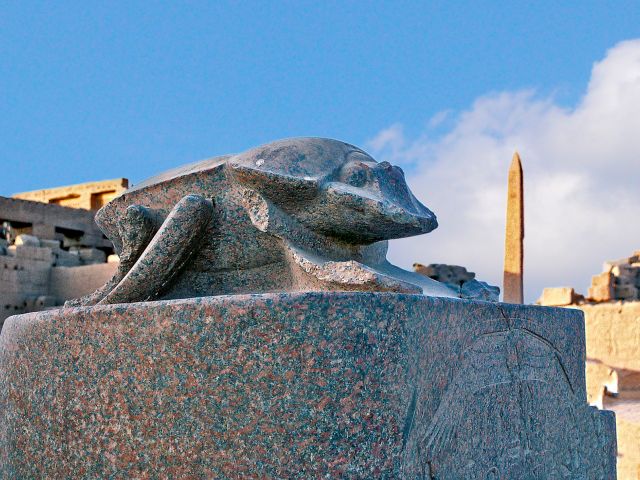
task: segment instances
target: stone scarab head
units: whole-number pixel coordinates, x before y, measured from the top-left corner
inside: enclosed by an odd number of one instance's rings
[[[118,273],[105,287],[75,304],[122,303],[162,298],[181,298],[206,295],[313,290],[389,291],[456,296],[449,288],[432,280],[395,267],[386,261],[387,240],[426,233],[437,227],[436,216],[415,198],[408,188],[402,170],[385,162],[379,163],[361,149],[339,141],[319,138],[296,138],[271,143],[239,154],[209,159],[174,169],[135,185],[98,212],[96,221],[115,246],[121,258]]]
[[[366,243],[427,233],[438,227],[435,215],[415,198],[408,187],[401,169],[386,162],[379,163],[359,148],[339,141],[316,138],[304,138],[277,142],[253,149],[230,159],[229,163],[239,181],[262,194],[309,229],[326,235],[340,237],[352,243]]]

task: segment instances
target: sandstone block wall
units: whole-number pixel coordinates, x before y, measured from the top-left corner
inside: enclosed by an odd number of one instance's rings
[[[588,396],[591,402],[616,413],[618,448],[618,479],[623,480],[637,480],[640,467],[640,301],[619,301],[607,303],[591,304],[587,303],[577,306],[585,315],[587,358],[600,368],[587,368],[587,386]]]
[[[587,297],[592,300],[598,302],[616,300],[640,300],[640,251],[636,251],[633,255],[617,260],[605,262],[603,266],[603,273],[594,276]]]
[[[106,255],[103,251],[93,248],[78,248],[68,251],[63,249],[59,241],[41,240],[33,236],[19,236],[15,245],[8,246],[5,240],[0,247],[0,328],[6,318],[12,315],[41,310],[63,304],[64,301],[90,293],[100,287],[115,273],[118,263],[106,263]]]
[[[613,368],[640,371],[640,302],[627,302],[620,301],[612,303],[592,304],[586,303],[577,307],[585,313],[585,318],[587,349],[587,355],[589,359],[600,361]]]
[[[124,178],[85,183],[20,193],[13,195],[14,198],[29,200],[39,202],[64,206],[78,209],[97,210],[124,191],[128,188],[128,180]]]
[[[95,223],[94,218],[95,212],[26,200],[2,197],[0,195],[0,224],[5,221],[9,223],[15,228],[17,233],[27,233],[42,239],[61,240],[63,248],[69,248],[73,246],[102,248],[111,249],[112,245]]]
[[[632,255],[618,260],[605,262],[601,273],[594,276],[586,298],[569,287],[545,288],[538,303],[548,306],[562,306],[583,310],[585,317],[587,363],[586,367],[587,394],[589,403],[616,413],[618,452],[618,479],[623,480],[640,480],[640,263],[640,250]]]
[[[51,271],[50,291],[53,296],[62,300],[67,300],[80,297],[91,293],[104,284],[113,276],[118,267],[118,263],[111,262],[98,264],[74,267],[54,267]]]

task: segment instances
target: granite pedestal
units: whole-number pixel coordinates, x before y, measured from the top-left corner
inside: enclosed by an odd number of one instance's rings
[[[586,405],[584,369],[584,321],[580,311],[390,293],[299,292],[295,293],[224,296],[73,308],[15,316],[6,321],[0,337],[0,478],[376,478],[441,479],[615,479],[615,422],[611,412],[598,411]]]

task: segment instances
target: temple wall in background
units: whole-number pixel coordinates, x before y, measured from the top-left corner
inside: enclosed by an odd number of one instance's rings
[[[615,412],[618,444],[618,479],[623,480],[635,480],[640,478],[640,266],[640,250],[632,255],[618,260],[605,262],[601,273],[593,276],[591,285],[586,296],[579,295],[572,287],[545,288],[538,303],[547,306],[561,306],[583,310],[585,317],[587,365],[586,370],[588,403]]]
[[[6,246],[6,242],[0,241],[0,327],[8,316],[42,310],[61,305],[66,301],[92,292],[108,281],[115,272],[118,265],[117,261],[108,262],[104,252],[94,248],[81,248],[69,251],[62,249],[58,241],[40,239],[30,236],[29,241],[30,245],[16,245]]]
[[[103,263],[74,267],[53,267],[51,271],[50,286],[50,294],[56,298],[66,300],[80,297],[91,293],[107,282],[115,273],[118,266],[118,262]]]
[[[69,248],[75,246],[80,246],[100,248],[111,250],[112,245],[95,223],[94,218],[95,212],[26,200],[4,197],[0,197],[0,224],[9,223],[15,236],[19,234],[28,234],[44,239],[60,241],[62,248]]]
[[[100,204],[109,200],[111,195],[119,194],[128,183],[125,178],[112,181],[97,182],[69,187],[53,188],[19,195],[25,197],[32,196],[36,201],[19,198],[0,197],[0,327],[9,316],[28,312],[37,311],[61,305],[67,300],[88,294],[100,287],[114,274],[118,264],[113,255],[113,246],[94,222],[95,211],[89,207],[99,208]],[[61,205],[56,199],[62,198],[66,192],[85,203],[76,203],[76,208]]]
[[[124,178],[115,179],[95,182],[91,182],[73,185],[40,190],[18,193],[12,196],[16,198],[50,204],[54,204],[77,209],[91,210],[96,211],[128,188],[128,180]]]

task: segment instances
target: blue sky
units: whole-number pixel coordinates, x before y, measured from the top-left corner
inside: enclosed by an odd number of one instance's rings
[[[602,138],[592,133],[606,117],[613,133],[621,124],[638,129],[640,79],[632,77],[633,90],[625,87],[625,75],[640,64],[640,44],[618,44],[640,36],[640,2],[332,2],[4,2],[0,10],[0,195],[66,184],[125,176],[134,183],[161,171],[202,158],[239,151],[278,138],[307,135],[333,137],[368,148],[374,155],[409,167],[410,182],[419,197],[439,215],[441,228],[400,250],[392,244],[391,259],[408,268],[413,261],[461,263],[477,271],[480,277],[500,284],[504,178],[513,149],[521,149],[531,196],[525,206],[537,232],[563,232],[561,237],[549,239],[529,230],[530,271],[527,300],[534,300],[542,286],[565,283],[583,287],[605,258],[630,254],[631,242],[609,241],[607,233],[626,212],[612,205],[598,235],[585,235],[579,224],[536,222],[538,198],[551,198],[536,187],[552,184],[545,172],[595,172],[591,177],[569,176],[552,192],[574,199],[600,196],[621,199],[638,210],[633,184],[640,162],[633,132]],[[587,138],[595,144],[580,154],[586,163],[567,162],[566,146],[582,145]],[[603,100],[612,87],[635,114],[619,109],[609,116],[613,103]],[[608,180],[598,167],[619,160],[616,177]],[[501,172],[490,178],[471,175],[475,169]],[[597,208],[584,202],[573,205],[577,212]],[[477,154],[478,160],[466,165],[459,156]],[[538,143],[541,125],[555,125]],[[459,185],[453,195],[449,185],[468,177],[469,184]],[[640,239],[639,226],[623,234]],[[443,180],[444,169],[456,173],[454,180]],[[563,245],[558,251],[548,250],[548,241]],[[612,191],[611,185],[629,184],[624,191]],[[482,241],[485,231],[493,231],[496,237]],[[583,248],[579,257],[574,247],[577,238]],[[565,131],[561,146],[553,135]],[[470,199],[464,206],[454,201],[462,197]],[[617,144],[628,147],[617,155]],[[565,215],[583,219],[572,210]],[[596,154],[599,145],[610,150]],[[477,205],[487,205],[479,216]]]
[[[0,177],[0,194],[123,175],[136,182],[163,169],[200,158],[237,151],[277,138],[305,135],[335,137],[360,145],[390,123],[402,122],[408,130],[418,132],[435,112],[461,109],[483,93],[529,87],[555,92],[562,103],[574,102],[588,80],[591,64],[616,42],[640,34],[640,4],[630,2],[429,2],[5,2],[0,10],[0,159],[11,166]]]

